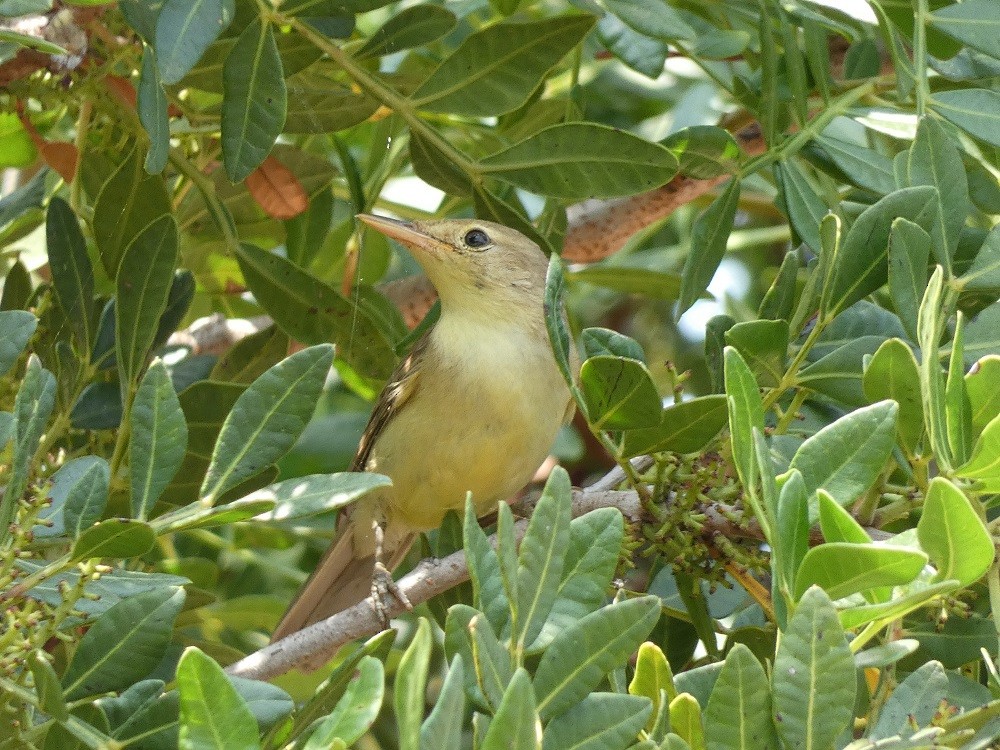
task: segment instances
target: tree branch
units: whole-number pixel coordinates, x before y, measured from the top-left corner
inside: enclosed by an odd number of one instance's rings
[[[226,673],[251,679],[266,680],[284,674],[314,655],[329,652],[357,639],[371,636],[381,631],[383,626],[372,598],[368,597],[364,601],[247,656],[226,668]],[[459,551],[441,559],[425,558],[397,582],[398,587],[414,606],[469,580],[469,572],[464,551]],[[641,501],[634,490],[620,491],[614,489],[625,479],[625,473],[617,466],[590,487],[573,490],[572,517],[579,517],[597,508],[617,507],[631,524],[641,523],[644,517]],[[707,538],[720,534],[733,538],[765,540],[759,525],[753,517],[745,524],[734,522],[722,511],[730,508],[707,506],[700,509],[705,515],[702,532]],[[383,602],[387,617],[398,617],[408,610],[395,598]],[[637,470],[642,471],[652,463],[652,458],[645,456],[631,460]],[[515,536],[519,543],[529,523],[526,518],[515,523]],[[879,529],[865,528],[869,535],[877,541],[886,539],[891,535]],[[810,530],[810,547],[822,543],[823,539],[817,527]],[[488,538],[495,549],[497,543],[496,534]]]
[[[265,680],[284,674],[309,657],[336,649],[354,640],[372,635],[382,630],[382,623],[375,609],[374,601],[369,597],[360,603],[249,655],[225,669],[229,674],[252,679]],[[440,559],[425,559],[396,583],[413,605],[421,603],[468,580],[469,574],[464,551],[459,551]],[[619,491],[592,488],[574,491],[572,513],[575,518],[597,508],[617,507],[630,522],[638,522],[643,514],[635,491]],[[408,610],[394,598],[383,603],[388,617],[397,617]],[[515,535],[519,542],[527,527],[528,519],[522,519],[515,524]],[[490,539],[491,544],[496,545],[496,538],[494,534]],[[599,486],[604,487],[606,483],[602,481]]]

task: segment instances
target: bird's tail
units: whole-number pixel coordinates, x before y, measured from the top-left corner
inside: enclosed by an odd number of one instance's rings
[[[361,602],[371,594],[373,572],[376,559],[374,553],[356,557],[351,524],[345,524],[338,532],[337,536],[282,618],[271,637],[272,643]],[[384,549],[382,561],[389,570],[393,570],[401,562],[415,539],[415,535],[407,535],[390,549]],[[304,665],[308,670],[318,668],[333,655],[333,651],[320,661],[311,660]]]

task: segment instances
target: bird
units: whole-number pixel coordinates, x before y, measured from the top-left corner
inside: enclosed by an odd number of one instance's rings
[[[418,534],[438,527],[449,510],[463,511],[469,492],[478,515],[485,515],[525,487],[548,455],[559,429],[573,417],[574,403],[549,343],[545,319],[546,256],[535,242],[513,229],[497,223],[472,219],[406,221],[361,213],[356,218],[407,248],[435,287],[441,304],[440,318],[415,345],[378,396],[350,470],[387,474],[393,484],[369,493],[341,512],[331,545],[272,633],[273,642],[363,601],[372,592],[374,571],[381,565],[383,574],[398,566]],[[319,667],[332,653],[302,665],[307,669]]]

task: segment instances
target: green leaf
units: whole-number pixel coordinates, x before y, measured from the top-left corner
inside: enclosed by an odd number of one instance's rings
[[[728,416],[734,462],[741,482],[748,491],[754,491],[758,476],[753,444],[753,428],[764,429],[764,412],[759,387],[748,365],[736,349],[732,347],[726,347],[724,351],[724,366]]]
[[[790,467],[801,471],[809,495],[810,521],[817,517],[816,489],[823,488],[841,505],[852,503],[867,491],[880,475],[893,447],[898,404],[890,401],[883,401],[847,414],[808,438],[799,448],[792,460]]]
[[[658,597],[645,596],[616,603],[592,613],[570,626],[554,639],[542,657],[535,674],[535,691],[538,698],[538,711],[544,720],[561,714],[592,691],[606,674],[621,664],[625,658],[637,649],[650,633],[660,614],[660,601]]]
[[[992,229],[987,235],[968,270],[958,279],[964,290],[976,290],[981,289],[994,290],[1000,287],[1000,225]]]
[[[599,19],[595,32],[596,37],[612,54],[628,67],[654,80],[662,74],[669,48],[666,43],[645,36],[635,31],[614,15],[606,14]]]
[[[679,318],[707,289],[724,255],[740,197],[740,181],[733,177],[715,200],[695,221],[691,235],[691,247],[683,266],[681,289],[676,313]]]
[[[1000,356],[992,355],[980,359],[969,371],[965,376],[966,384],[966,391],[970,400],[972,425],[975,436],[981,434],[989,422],[1000,414],[1000,390],[995,386],[1000,380]]]
[[[391,486],[390,478],[381,474],[365,472],[341,472],[330,474],[318,474],[288,479],[255,491],[245,497],[244,501],[271,501],[275,503],[273,510],[255,519],[263,522],[285,521],[304,518],[343,507],[379,488]]]
[[[685,22],[680,14],[669,5],[651,0],[603,0],[603,6],[627,25],[644,36],[662,40],[695,40],[697,35],[694,30]]]
[[[506,149],[481,160],[478,166],[481,172],[531,192],[546,196],[571,199],[605,198],[629,195],[653,189],[670,180],[677,173],[677,159],[665,148],[620,130],[593,123],[569,123],[553,125]]]
[[[426,618],[420,618],[413,640],[404,653],[398,667],[394,684],[394,705],[399,735],[399,750],[419,750],[420,742],[420,732],[426,700],[425,696],[432,643],[430,626]]]
[[[616,356],[600,355],[588,359],[583,363],[580,373],[580,383],[586,405],[588,418],[593,428],[599,430],[625,430],[652,426],[659,423],[662,411],[661,400],[649,372],[641,361]]]
[[[545,728],[543,750],[623,750],[632,744],[652,713],[650,699],[644,696],[597,692],[587,696],[565,713],[553,719]]]
[[[544,306],[546,327],[556,362],[564,379],[572,390],[575,386],[575,374],[570,369],[570,350],[571,344],[564,313],[563,302],[564,278],[562,261],[554,252],[550,258],[547,270]]]
[[[728,653],[705,710],[706,744],[708,750],[767,750],[779,747],[774,725],[771,716],[771,694],[768,678],[761,664],[746,645],[738,643]]]
[[[132,517],[145,520],[162,493],[176,474],[182,462],[187,445],[188,432],[184,414],[165,367],[160,360],[155,360],[145,374],[136,393],[131,414],[131,429],[129,437],[129,474]]]
[[[855,544],[843,542],[830,542],[810,549],[804,558],[796,576],[795,597],[801,597],[813,584],[822,587],[828,596],[835,600],[878,587],[904,585],[913,581],[927,563],[927,555],[906,547],[895,547],[887,545]]]
[[[792,317],[797,290],[798,275],[800,264],[797,252],[792,251],[785,254],[775,278],[761,302],[758,311],[758,316],[763,319],[776,320],[788,320]]]
[[[170,642],[174,621],[183,606],[186,592],[177,586],[166,586],[130,595],[117,603],[98,618],[82,637],[62,680],[67,699],[71,700],[106,692],[124,689],[150,673],[160,662]]]
[[[937,580],[958,580],[964,588],[980,579],[992,564],[995,551],[992,539],[981,517],[967,496],[950,481],[942,477],[935,477],[931,482],[924,501],[922,515],[916,527],[921,548],[927,552],[938,571]]]
[[[726,129],[714,126],[699,125],[680,129],[663,140],[662,144],[672,151],[678,159],[680,173],[695,179],[710,179],[735,172],[743,155],[741,149],[733,136]]]
[[[632,338],[609,329],[603,328],[591,327],[583,330],[581,334],[581,342],[587,357],[593,357],[607,355],[645,362],[645,355],[641,345]]]
[[[789,159],[778,164],[774,170],[781,191],[780,196],[791,227],[795,230],[795,234],[814,252],[818,252],[822,249],[819,228],[824,216],[829,213],[829,208],[820,196],[821,192],[798,165],[794,159]]]
[[[63,532],[74,538],[78,538],[96,523],[101,516],[107,503],[110,481],[110,467],[104,459],[97,456],[84,456],[71,460],[62,465],[51,478],[52,484],[50,495],[54,502],[59,502],[62,515]]]
[[[986,89],[967,88],[934,93],[931,104],[932,108],[946,119],[969,134],[995,146],[1000,146],[1000,93]]]
[[[208,750],[216,748],[239,750],[255,750],[260,747],[258,723],[246,703],[227,678],[220,665],[196,647],[190,646],[184,650],[177,666],[177,684],[180,700],[179,750]]]
[[[463,539],[476,603],[482,610],[495,630],[502,631],[510,616],[508,600],[505,592],[497,553],[488,541],[485,533],[479,525],[474,505],[469,497],[466,504],[463,528]],[[474,664],[470,661],[470,674]]]
[[[172,212],[171,203],[162,176],[145,173],[139,148],[134,146],[100,188],[94,205],[93,230],[103,267],[110,278],[115,279],[127,246],[155,220]]]
[[[151,549],[155,543],[155,532],[148,524],[130,519],[109,519],[92,525],[82,533],[73,546],[71,556],[73,561],[95,558],[125,558],[143,555]]]
[[[971,405],[965,388],[964,371],[963,336],[964,316],[960,310],[957,317],[952,343],[948,372],[945,384],[945,412],[948,442],[953,462],[961,464],[968,459],[972,442]]]
[[[447,656],[453,658],[461,657],[463,662],[471,665],[464,673],[465,692],[478,708],[493,710],[498,705],[513,672],[510,656],[505,647],[501,645],[493,629],[483,613],[470,606],[459,603],[450,607],[446,618],[444,643]]]
[[[720,394],[694,398],[666,408],[662,412],[659,425],[655,427],[629,430],[624,433],[621,451],[622,456],[627,458],[656,452],[692,453],[701,450],[715,437],[725,424],[728,415],[726,398]]]
[[[926,231],[930,229],[937,207],[938,196],[934,188],[925,186],[902,189],[888,195],[863,211],[851,226],[833,263],[830,280],[824,287],[824,309],[831,317],[879,288],[886,282],[889,235],[895,219],[902,217],[914,222]]]
[[[147,355],[157,332],[160,318],[165,310],[178,258],[178,228],[173,216],[164,215],[149,224],[126,246],[116,280],[115,322],[116,326],[116,357],[123,389],[130,387],[145,366]]]
[[[942,467],[949,469],[953,466],[947,435],[945,392],[945,382],[938,356],[939,345],[945,324],[943,305],[944,284],[942,267],[937,266],[927,285],[918,314],[918,342],[921,353],[920,371],[921,391],[925,423],[934,457]]]
[[[651,733],[662,711],[669,711],[669,702],[678,696],[674,685],[672,671],[664,653],[656,644],[647,641],[640,646],[636,660],[635,672],[628,688],[629,694],[649,698],[652,703],[652,710],[645,725],[645,730]]]
[[[881,153],[850,142],[827,136],[821,136],[816,140],[832,161],[854,184],[880,195],[885,195],[894,191],[896,187],[891,159]]]
[[[456,15],[445,9],[434,5],[421,4],[404,9],[391,17],[377,31],[372,34],[361,48],[355,53],[356,57],[376,57],[426,45],[450,32],[456,26]]]
[[[255,19],[241,34],[226,60],[223,70],[224,92],[221,120],[223,162],[229,178],[234,182],[240,182],[258,167],[269,154],[284,125],[287,107],[287,92],[282,70],[282,63],[270,24]]]
[[[850,721],[853,713],[857,683],[854,661],[835,611],[827,595],[820,588],[811,588],[803,596],[780,641],[774,662],[773,697],[776,724],[779,736],[787,746],[813,750],[829,747]]]
[[[156,21],[155,34],[155,46],[160,75],[164,83],[168,85],[178,83],[191,68],[196,64],[210,44],[224,31],[235,16],[235,0],[165,0]]]
[[[757,378],[758,383],[768,386],[777,386],[785,372],[785,362],[789,339],[789,329],[788,322],[784,320],[755,320],[735,324],[725,332],[725,340],[727,344],[736,348]]]
[[[563,572],[549,616],[540,634],[530,646],[528,653],[539,653],[563,630],[604,604],[617,566],[624,537],[624,518],[617,508],[604,508],[594,510],[572,521]]]
[[[849,512],[839,504],[823,489],[817,491],[819,503],[819,516],[821,529],[825,540],[829,542],[842,542],[856,544],[868,544],[872,541],[868,534]]]
[[[942,702],[946,700],[949,690],[948,678],[942,665],[935,660],[923,664],[904,679],[894,690],[879,714],[877,722],[866,735],[870,740],[880,740],[900,736],[905,737],[913,733],[914,729],[929,726],[941,709]]]
[[[929,232],[934,242],[935,259],[950,271],[952,258],[958,245],[960,235],[970,208],[968,181],[959,151],[940,124],[930,117],[926,116],[921,119],[915,139],[909,152],[908,167],[910,184],[914,186],[923,185],[931,186],[937,189],[939,201],[934,207],[935,213]]]
[[[255,297],[282,330],[294,339],[310,345],[317,345],[331,340],[338,346],[338,355],[361,373],[376,379],[389,378],[397,360],[393,350],[397,330],[403,324],[399,315],[387,320],[381,315],[385,301],[370,289],[359,287],[357,300],[349,300],[329,286],[278,255],[244,243],[240,247],[237,257],[242,273]]]
[[[461,750],[465,712],[465,699],[463,691],[464,675],[463,659],[460,655],[456,655],[450,666],[435,704],[430,714],[421,727],[420,750]]]
[[[670,728],[690,747],[699,750],[706,747],[704,732],[704,727],[700,704],[691,694],[682,692],[670,703]]]
[[[919,226],[904,218],[898,218],[893,222],[889,238],[888,263],[888,281],[894,307],[908,334],[915,340],[919,305],[925,290],[928,276],[927,269],[932,243],[930,236]]]
[[[872,667],[879,668],[894,664],[906,656],[916,651],[920,645],[919,641],[910,637],[893,641],[861,651],[855,655],[855,663],[858,669],[864,669]]]
[[[94,336],[93,304],[94,294],[94,277],[84,238],[75,215],[67,203],[60,198],[53,197],[48,208],[46,224],[46,244],[53,285],[61,308],[73,332],[80,352],[89,353]]]
[[[370,655],[364,657],[359,661],[342,697],[330,713],[318,725],[305,744],[303,750],[325,750],[335,745],[336,740],[340,740],[345,747],[357,742],[368,730],[374,722],[382,706],[384,690],[384,669],[381,661]]]
[[[58,721],[65,722],[69,715],[66,705],[62,687],[54,669],[49,661],[49,657],[43,650],[35,650],[29,654],[26,660],[33,676],[35,693],[38,697],[39,707],[42,711]]]
[[[433,140],[424,137],[417,132],[410,133],[409,148],[410,157],[414,171],[419,177],[433,186],[449,194],[466,197],[474,193],[474,188],[468,174],[453,162],[450,156],[443,151]]]
[[[575,282],[585,282],[624,293],[641,294],[652,298],[672,301],[676,299],[680,291],[681,280],[678,274],[654,271],[643,268],[636,268],[603,264],[596,264],[568,272],[567,278]]]
[[[149,523],[158,536],[183,530],[216,527],[250,519],[256,519],[274,510],[274,501],[243,498],[212,507],[194,503],[158,516]],[[269,467],[263,474],[267,481],[277,474],[277,467]]]
[[[356,92],[332,79],[308,69],[286,80],[286,86],[291,95],[288,101],[284,132],[290,134],[309,134],[330,133],[350,128],[367,120],[379,107],[378,100],[363,92]],[[318,250],[318,245],[311,250]]]
[[[897,422],[897,438],[909,455],[914,455],[924,432],[923,416],[918,365],[915,357],[909,346],[897,337],[884,341],[870,361],[863,377],[863,386],[866,397],[872,402],[890,399],[896,402],[899,407]]]
[[[224,422],[199,494],[206,505],[212,505],[227,491],[256,475],[287,452],[298,438],[311,418],[331,365],[333,347],[320,344],[298,352],[271,368],[251,385],[238,399]]]
[[[535,22],[501,22],[470,34],[412,94],[411,101],[415,108],[470,117],[496,116],[513,110],[523,105],[560,59],[580,42],[593,25],[595,19],[588,15],[558,17]]]
[[[144,169],[151,174],[157,174],[162,172],[168,160],[170,142],[168,104],[160,79],[154,50],[150,47],[144,47],[137,97],[137,108],[141,124],[149,137],[150,145],[144,161]]]
[[[32,313],[21,310],[5,310],[0,312],[0,375],[6,375],[18,360],[37,328],[38,320]]]
[[[549,477],[542,495],[532,514],[518,553],[516,617],[512,626],[511,640],[520,651],[532,643],[542,630],[553,605],[562,575],[570,533],[572,486],[567,472],[560,467],[555,467]]]
[[[826,354],[816,361],[802,368],[796,378],[797,385],[817,392],[850,406],[862,405],[866,403],[862,384],[863,374],[862,369],[865,358],[872,357],[884,340],[880,335],[869,335],[856,338]],[[822,351],[818,348],[812,350],[811,354],[817,355]]]
[[[840,620],[844,628],[857,628],[876,621],[882,626],[894,621],[947,595],[957,589],[959,585],[957,581],[945,581],[934,584],[924,585],[917,582],[910,585],[903,594],[898,594],[888,602],[851,607],[840,612]]]
[[[0,505],[0,548],[4,545],[10,532],[10,524],[18,507],[18,503],[26,488],[33,461],[56,400],[56,382],[52,373],[43,368],[37,355],[31,354],[20,386],[15,397],[14,411],[15,427],[13,453],[6,485]]]
[[[789,605],[793,602],[796,575],[809,548],[808,497],[801,473],[793,468],[789,473],[779,492],[776,515],[777,534],[772,553],[772,567],[778,588]],[[827,494],[820,489],[819,494],[821,498]]]
[[[541,733],[535,698],[530,676],[524,668],[520,668],[515,672],[480,746],[481,750],[538,750],[538,737]]]
[[[964,0],[959,4],[951,4],[930,14],[929,19],[932,26],[970,47],[994,58],[1000,58],[1000,9],[990,0]]]
[[[286,742],[293,740],[333,711],[357,673],[357,666],[364,657],[371,655],[381,662],[387,657],[396,635],[396,631],[389,629],[371,638],[359,648],[345,656],[337,665],[324,683],[307,703],[296,711],[293,716],[293,724]]]

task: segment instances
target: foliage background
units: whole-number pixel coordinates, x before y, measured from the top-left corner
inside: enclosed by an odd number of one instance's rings
[[[0,220],[4,280],[0,302],[0,593],[7,621],[0,638],[0,743],[10,747],[538,747],[548,748],[988,747],[1000,733],[994,495],[1000,490],[999,318],[1000,12],[992,0],[884,0],[849,4],[770,0],[384,3],[379,0],[123,0],[116,4],[0,0],[0,165],[6,168]],[[226,677],[221,668],[263,647],[286,602],[326,546],[336,510],[385,480],[344,473],[375,394],[415,335],[408,328],[430,305],[411,259],[376,234],[360,233],[352,215],[365,210],[407,217],[478,215],[520,228],[553,255],[549,301],[566,300],[572,332],[548,320],[557,359],[573,339],[587,356],[574,390],[581,414],[554,449],[578,485],[619,465],[624,492],[575,520],[569,474],[555,469],[517,552],[512,515],[500,509],[496,553],[472,517],[451,519],[421,550],[441,557],[465,543],[473,581],[422,604],[393,637],[380,634],[314,675],[284,675],[269,683]],[[707,308],[706,290],[720,267],[748,281]],[[208,339],[242,326],[255,332],[236,343]]]

